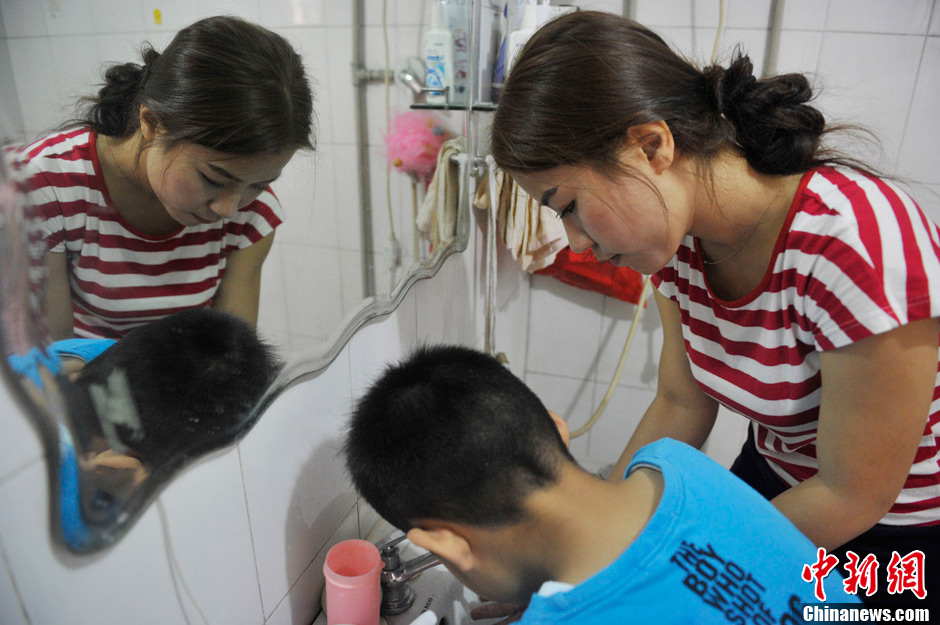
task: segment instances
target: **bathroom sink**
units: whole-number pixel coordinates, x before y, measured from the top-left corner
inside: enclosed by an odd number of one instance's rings
[[[382,625],[409,625],[427,610],[432,610],[437,616],[439,625],[492,625],[499,622],[501,618],[473,620],[469,617],[470,609],[481,602],[479,597],[460,582],[441,564],[423,572],[409,582],[416,595],[415,600],[411,608],[399,615],[381,617]],[[394,527],[381,519],[366,539],[374,543],[381,543],[400,534]],[[427,552],[405,540],[398,545],[400,557],[404,563]],[[313,625],[326,625],[326,616],[322,611]]]
[[[432,610],[447,625],[487,625],[499,622],[499,619],[472,620],[469,615],[470,609],[481,602],[479,597],[454,577],[442,564],[425,571],[409,582],[416,595],[415,602],[409,610],[400,615],[384,617],[387,625],[408,625],[426,610]],[[402,561],[410,560],[427,552],[406,541],[399,544],[399,550]],[[401,533],[388,526],[392,530],[382,538],[390,538]]]

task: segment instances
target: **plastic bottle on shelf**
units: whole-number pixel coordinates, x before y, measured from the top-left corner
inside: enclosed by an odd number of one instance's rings
[[[430,104],[447,104],[454,85],[454,43],[452,34],[447,25],[447,0],[436,0],[431,9],[431,23],[429,28],[425,33],[423,47],[426,67],[425,88],[428,89],[426,101]]]

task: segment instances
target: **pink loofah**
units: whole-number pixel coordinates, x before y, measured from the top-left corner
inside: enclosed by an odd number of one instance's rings
[[[438,153],[443,142],[450,138],[451,134],[444,128],[442,122],[429,113],[417,111],[408,111],[397,115],[392,121],[391,128],[385,139],[389,161],[398,170],[419,179],[425,183],[429,182],[434,172]]]

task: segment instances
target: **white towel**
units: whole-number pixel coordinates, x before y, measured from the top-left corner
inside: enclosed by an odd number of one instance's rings
[[[497,236],[519,263],[523,270],[532,273],[549,266],[553,263],[558,252],[568,245],[567,237],[562,222],[554,211],[532,198],[509,176],[497,169],[495,173],[499,199],[497,205]],[[493,204],[489,196],[489,185],[482,181],[477,190],[474,205],[479,208],[489,210]]]
[[[458,208],[461,169],[452,157],[465,151],[466,142],[464,137],[455,137],[443,143],[438,154],[437,164],[423,201],[418,211],[416,222],[417,229],[431,244],[432,249],[437,249],[441,245],[445,245],[455,239]]]

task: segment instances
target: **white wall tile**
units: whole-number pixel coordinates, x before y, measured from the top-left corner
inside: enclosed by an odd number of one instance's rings
[[[829,6],[829,0],[787,0],[785,4],[781,26],[785,29],[796,29],[822,31],[825,27],[826,17]]]
[[[267,340],[272,340],[277,344],[280,337],[286,336],[289,331],[287,319],[287,285],[283,269],[281,249],[276,236],[275,242],[264,263],[262,270],[261,290],[259,300],[258,329]]]
[[[899,172],[903,175],[925,183],[940,183],[940,172],[937,167],[937,146],[940,142],[940,120],[936,114],[940,109],[940,37],[927,37],[921,62],[906,131],[900,154],[898,166]]]
[[[418,340],[423,343],[444,343],[473,345],[473,308],[475,295],[473,291],[473,278],[468,267],[462,262],[460,257],[450,256],[436,276],[429,280],[422,280],[415,286],[416,292],[415,296],[417,311]]]
[[[44,4],[35,0],[4,0],[0,6],[0,10],[3,14],[3,20],[7,37],[28,37],[43,36],[48,34],[45,18]]]
[[[660,26],[653,29],[658,34],[662,37],[667,44],[675,51],[681,54],[687,58],[694,58],[696,46],[693,41],[695,34],[695,29],[687,26],[685,27]]]
[[[98,87],[97,83],[104,83],[104,74],[111,65],[132,62],[138,64],[142,63],[141,51],[146,38],[141,32],[99,35],[94,36],[96,56],[95,66],[85,71],[97,70],[94,80],[84,86],[84,93],[89,95],[95,93]]]
[[[359,529],[358,538],[372,540],[371,533],[381,519],[377,512],[360,496],[357,504],[358,516],[358,527]]]
[[[6,625],[29,625],[25,612],[15,588],[13,580],[3,552],[3,541],[0,539],[0,620]]]
[[[321,610],[321,599],[324,587],[323,567],[329,547],[343,540],[358,538],[358,525],[356,508],[354,507],[337,530],[328,540],[288,593],[277,606],[265,625],[310,625]]]
[[[531,390],[539,397],[545,407],[563,417],[569,425],[569,430],[573,431],[588,421],[594,409],[593,398],[593,383],[587,380],[534,373],[527,373],[525,381]],[[585,435],[570,441],[569,449],[579,463],[588,461],[589,436]]]
[[[725,21],[726,28],[754,28],[767,29],[770,17],[770,0],[728,0]],[[714,0],[692,0],[694,24],[697,27],[717,27],[719,22],[719,3]]]
[[[288,328],[291,332],[327,339],[336,328],[342,316],[342,310],[340,298],[340,277],[337,250],[327,248],[316,248],[302,245],[284,244],[282,248],[283,267],[286,283]]]
[[[36,463],[41,457],[43,453],[38,431],[31,423],[25,411],[14,398],[13,391],[8,385],[6,375],[2,375],[0,381],[0,410],[0,431],[4,432],[0,440],[0,484],[14,472],[31,463]]]
[[[262,621],[261,604],[238,453],[234,446],[199,461],[176,476],[160,497],[168,519],[168,532],[179,567],[178,575],[184,579],[199,607],[198,611],[186,600],[191,622],[198,622],[200,610],[209,623],[254,625]]]
[[[856,143],[848,136],[833,137],[832,142],[850,153],[890,172],[894,169],[907,113],[914,89],[915,70],[920,59],[923,42],[922,38],[909,36],[843,33],[826,33],[823,40],[818,71],[822,89],[816,104],[825,114],[830,123],[842,121],[860,124],[875,132],[881,142],[883,151],[868,145]]]
[[[284,223],[278,228],[276,240],[281,242],[304,245],[335,246],[335,221],[332,217],[331,206],[323,207],[329,214],[329,218],[318,221],[316,229],[312,226],[315,209],[321,208],[315,205],[315,190],[319,186],[320,170],[319,158],[321,154],[299,149],[282,171],[280,176],[271,186],[280,201],[284,214]]]
[[[742,28],[725,29],[719,44],[719,48],[717,60],[718,64],[725,66],[729,64],[733,52],[738,48],[745,54],[749,56],[754,67],[755,77],[762,74],[768,32],[764,29]],[[709,63],[714,43],[716,28],[696,28],[693,43],[695,47],[695,56],[703,66]]]
[[[349,352],[345,348],[326,370],[301,385],[290,388],[269,407],[258,423],[240,444],[246,493],[265,616],[269,615],[297,580],[355,504],[355,498],[339,453],[343,428],[350,408]]]
[[[812,84],[814,80],[824,33],[816,31],[808,31],[788,30],[781,32],[777,63],[776,74],[782,74],[794,72],[807,74]]]
[[[339,250],[343,317],[348,318],[352,311],[358,308],[364,297],[362,270],[362,255],[360,251],[350,250]]]
[[[416,336],[406,334],[414,318],[414,308],[411,312],[403,311],[401,320],[397,311],[387,317],[371,322],[359,330],[349,343],[349,356],[351,384],[351,396],[354,401],[362,395],[369,386],[373,383],[389,364],[399,361],[412,351],[415,345]]]
[[[940,185],[932,185],[912,184],[910,190],[910,194],[933,222],[940,225]]]
[[[622,386],[618,386],[611,398],[604,413],[589,432],[590,439],[589,456],[596,464],[615,463],[620,456],[655,394],[652,390]],[[599,405],[608,388],[608,384],[594,384],[594,406]]]
[[[352,25],[353,19],[353,2],[341,2],[330,1],[328,7],[327,14],[326,12],[328,23],[331,25],[348,27]]]
[[[530,317],[527,360],[529,371],[578,378],[588,377],[595,366],[598,352],[604,295],[564,284],[551,277],[533,275],[530,299]]]
[[[354,87],[352,81],[352,29],[344,27],[332,27],[327,29],[327,36],[328,82],[320,81],[321,85],[328,85],[328,92],[333,115],[332,136],[333,143],[355,144],[356,139]]]
[[[895,0],[891,2],[884,2],[880,0],[830,0],[826,30],[860,32],[921,34],[926,32],[933,0]]]
[[[666,2],[659,0],[636,0],[633,2],[634,8],[634,19],[644,25],[653,26],[688,27],[692,25],[692,0],[677,0]],[[660,28],[654,28],[658,32]]]
[[[149,24],[145,18],[145,14],[141,7],[142,0],[91,0],[91,6],[94,23],[94,29],[98,34],[137,32],[145,30]]]
[[[65,3],[61,0],[43,0],[42,4],[45,11],[48,34],[52,36],[61,35],[73,35],[90,34],[96,31],[94,17],[92,13],[92,0],[69,0]]]
[[[662,342],[662,331],[656,305],[650,296],[635,331],[630,351],[626,357],[619,384],[655,390],[658,371],[659,358]],[[615,298],[606,297],[605,301],[596,378],[597,382],[608,382],[613,379],[626,339],[637,309],[636,305],[625,302]]]
[[[9,47],[15,82],[24,124],[28,134],[52,127],[62,121],[58,108],[59,104],[55,90],[47,88],[36,88],[40,85],[45,87],[56,84],[57,74],[51,50],[50,41],[48,37],[32,37],[21,39],[8,39],[7,43]]]
[[[288,41],[302,58],[314,97],[314,109],[317,121],[316,128],[317,145],[333,143],[332,124],[332,110],[333,92],[330,86],[327,48],[328,40],[328,29],[320,27],[314,28],[305,27],[301,28],[275,28],[274,30]]]
[[[329,0],[268,0],[260,3],[260,18],[259,23],[269,28],[274,28],[290,26],[311,26],[322,25],[326,23]]]
[[[51,112],[56,118],[56,124],[74,117],[75,106],[81,97],[96,94],[104,80],[101,61],[97,52],[96,37],[88,35],[49,36],[49,47],[54,63],[54,82],[45,88],[56,94],[55,109]],[[38,89],[35,84],[32,89]]]
[[[158,516],[154,505],[148,509],[120,542],[98,557],[74,556],[50,542],[47,476],[45,466],[37,463],[0,486],[0,536],[4,536],[4,548],[26,610],[33,624],[100,625],[103,621],[102,607],[106,605],[106,617],[109,622],[142,625],[164,625],[183,621],[171,579]]]
[[[334,171],[348,174],[334,176],[334,199],[335,205],[340,247],[347,250],[361,250],[361,216],[358,173],[357,148],[353,145],[334,145],[331,151]]]
[[[622,0],[580,0],[573,2],[566,2],[566,4],[576,4],[583,10],[591,10],[608,12],[620,15],[622,14],[623,6]]]
[[[940,7],[938,7],[936,0],[935,1],[932,18],[929,31],[930,35],[940,35]]]
[[[203,18],[219,15],[231,15],[240,17],[253,22],[259,22],[259,2],[255,0],[200,0],[196,3],[189,0],[164,0],[157,5],[142,4],[143,17],[148,29],[167,30],[173,33]],[[162,16],[162,24],[156,24],[154,13],[156,9],[160,9]]]

